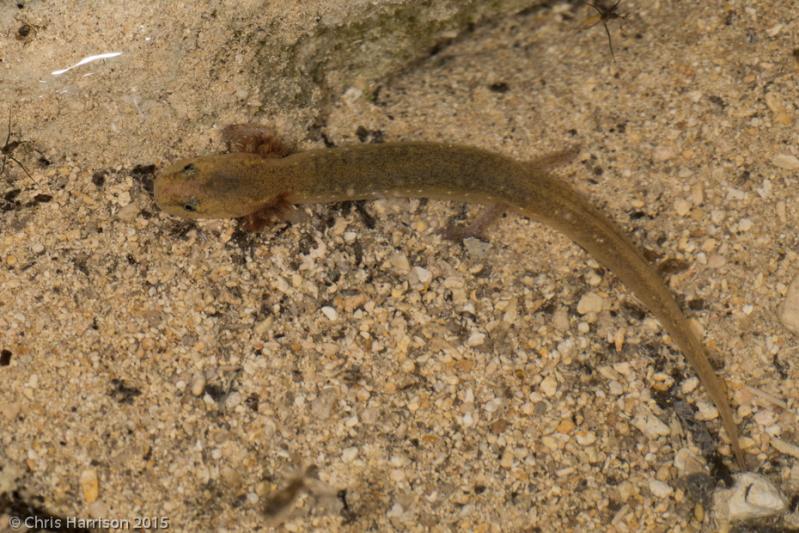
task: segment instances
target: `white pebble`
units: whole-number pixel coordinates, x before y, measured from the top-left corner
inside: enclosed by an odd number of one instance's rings
[[[757,412],[753,417],[754,421],[759,425],[765,427],[770,426],[776,422],[776,417],[774,412],[769,409],[764,409]]]
[[[788,289],[780,311],[780,320],[786,328],[795,334],[799,336],[799,275],[792,282]]]
[[[471,347],[481,346],[485,341],[486,335],[482,333],[478,332],[473,332],[470,336],[467,341],[467,345]]]
[[[699,384],[699,380],[696,376],[692,376],[683,381],[681,385],[681,392],[684,394],[688,394],[692,392],[697,388]]]
[[[469,237],[463,240],[464,246],[470,257],[475,258],[483,258],[491,247],[490,243],[485,242],[473,237]]]
[[[333,321],[337,320],[338,316],[336,311],[333,307],[329,306],[323,306],[321,309],[322,313],[330,320]]]
[[[389,262],[396,273],[403,275],[407,275],[410,271],[410,264],[408,259],[406,255],[401,253],[395,253],[390,257]]]
[[[713,495],[714,507],[718,517],[723,521],[735,522],[778,515],[784,513],[788,506],[788,501],[782,493],[766,478],[752,473],[743,473],[735,476],[735,484],[731,489],[718,491]]]
[[[689,213],[691,208],[691,204],[687,200],[681,199],[677,199],[674,203],[674,207],[675,211],[678,216],[684,216]]]
[[[773,165],[779,168],[787,170],[799,170],[799,159],[793,155],[787,154],[778,154],[773,157],[772,162]]]
[[[664,482],[656,479],[650,479],[648,483],[649,489],[652,494],[656,497],[661,498],[666,498],[670,496],[674,492],[671,486]]]
[[[669,435],[670,431],[669,427],[653,414],[647,411],[643,411],[634,417],[631,424],[646,436],[651,439],[655,439],[659,437]]]
[[[543,380],[540,385],[540,390],[545,396],[550,397],[554,396],[557,390],[557,381],[553,377],[549,376]]]
[[[553,326],[559,331],[563,332],[568,331],[569,327],[569,323],[568,312],[566,308],[561,306],[557,308],[553,315]]]
[[[412,270],[409,277],[412,285],[415,286],[420,286],[424,288],[428,288],[432,278],[432,273],[428,270],[422,267],[415,266]]]
[[[675,455],[674,464],[681,476],[685,476],[698,473],[704,473],[705,469],[701,460],[692,452],[686,448],[681,448]]]
[[[716,419],[719,415],[718,411],[714,404],[707,401],[698,401],[697,404],[697,408],[696,419],[699,420],[704,421]]]
[[[358,453],[358,447],[347,447],[342,452],[342,460],[347,463],[351,462],[357,457]]]
[[[578,431],[575,436],[577,443],[583,446],[588,446],[596,442],[597,438],[595,433],[591,431]]]
[[[578,303],[577,308],[578,313],[582,315],[589,313],[598,313],[603,310],[605,301],[601,296],[593,292],[590,292],[583,295]]]

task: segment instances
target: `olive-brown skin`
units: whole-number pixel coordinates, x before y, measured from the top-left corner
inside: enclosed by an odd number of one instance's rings
[[[688,359],[717,408],[739,466],[744,466],[744,455],[739,445],[737,429],[723,383],[716,375],[707,358],[703,344],[693,332],[679,306],[659,275],[621,229],[570,186],[548,174],[543,166],[534,162],[519,162],[501,155],[472,147],[447,144],[409,142],[349,146],[333,149],[316,149],[274,158],[248,153],[208,155],[180,161],[161,172],[155,182],[155,201],[167,213],[190,219],[245,217],[276,202],[311,203],[391,197],[422,197],[489,204],[500,204],[561,231],[617,276],[656,317]]]

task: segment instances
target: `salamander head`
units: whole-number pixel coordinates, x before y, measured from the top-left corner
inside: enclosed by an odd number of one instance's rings
[[[257,200],[247,186],[246,172],[247,160],[252,155],[246,154],[221,154],[181,160],[163,169],[156,178],[154,184],[154,199],[162,210],[172,215],[190,219],[217,218],[236,218],[248,215],[258,209]]]

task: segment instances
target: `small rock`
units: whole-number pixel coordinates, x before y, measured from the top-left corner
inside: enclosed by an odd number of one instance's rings
[[[731,489],[718,491],[713,495],[714,505],[718,518],[722,521],[735,522],[778,515],[784,513],[788,506],[788,501],[782,493],[764,477],[751,473],[743,473],[735,476],[735,484]]]
[[[719,415],[718,411],[714,404],[707,401],[698,401],[697,404],[697,410],[696,419],[703,421],[712,420],[716,419]]]
[[[406,255],[401,253],[395,253],[390,257],[389,262],[391,266],[395,272],[401,275],[407,275],[410,271],[410,264],[408,259]]]
[[[677,199],[674,203],[674,207],[675,211],[678,216],[684,216],[688,214],[691,208],[691,204],[687,201],[683,199]]]
[[[583,295],[578,303],[577,308],[578,313],[582,315],[590,313],[600,313],[604,307],[604,299],[594,292],[590,292]]]
[[[544,395],[548,397],[552,397],[556,393],[557,389],[557,381],[552,377],[548,375],[541,383],[539,388]]]
[[[685,477],[689,475],[706,472],[704,466],[701,460],[687,448],[682,448],[675,455],[674,464],[678,471],[681,477]]]
[[[666,161],[672,159],[676,154],[675,150],[669,146],[659,146],[655,148],[653,154],[653,158],[657,161]]]
[[[467,340],[466,344],[470,347],[474,347],[483,345],[485,341],[486,335],[483,333],[477,332],[473,332]]]
[[[787,293],[780,312],[780,320],[786,328],[795,334],[799,336],[799,275],[792,282],[788,289]]]
[[[411,285],[415,287],[428,288],[432,279],[432,273],[428,270],[424,268],[416,266],[411,271],[409,277]]]
[[[772,164],[777,167],[782,169],[789,170],[799,170],[799,159],[793,155],[787,154],[776,154],[772,159]]]
[[[191,388],[191,392],[193,396],[198,397],[203,394],[206,383],[205,377],[203,373],[196,373],[192,379]]]
[[[99,496],[99,481],[97,473],[95,469],[87,469],[82,471],[80,475],[79,482],[84,501],[89,504],[97,500]]]
[[[556,428],[556,432],[563,434],[570,434],[576,427],[573,421],[569,418],[563,418]]]
[[[134,204],[129,204],[124,207],[120,209],[117,215],[119,219],[128,222],[132,220],[137,216],[138,212],[138,207]]]
[[[557,308],[553,315],[553,326],[559,331],[563,332],[568,331],[569,327],[569,323],[568,312],[566,308],[561,306]]]
[[[773,425],[776,421],[776,415],[772,410],[768,409],[763,409],[759,411],[752,417],[756,423],[760,426],[765,427]]]
[[[357,457],[358,453],[358,447],[347,447],[342,452],[342,460],[347,463],[351,462]]]
[[[648,483],[650,492],[656,497],[661,498],[666,498],[670,496],[674,492],[672,487],[666,483],[662,481],[655,479],[650,479]]]
[[[682,394],[686,395],[692,393],[698,387],[699,383],[699,379],[695,376],[691,376],[683,381],[680,387]]]
[[[708,257],[708,267],[716,269],[723,267],[726,263],[726,259],[722,256],[718,254],[713,254]]]
[[[799,446],[796,445],[784,440],[777,437],[772,436],[770,440],[771,446],[781,453],[792,457],[799,458]]]
[[[490,243],[485,242],[473,237],[468,237],[463,240],[464,246],[470,257],[480,259],[478,258],[483,258],[491,247]]]
[[[578,431],[575,436],[577,443],[583,446],[588,446],[595,443],[597,439],[596,434],[591,431]]]
[[[0,468],[0,493],[9,493],[17,488],[17,479],[23,477],[24,471],[19,467],[7,460],[4,463],[3,468]]]
[[[669,427],[653,414],[648,411],[643,411],[635,416],[632,421],[632,425],[640,431],[646,436],[651,439],[655,439],[659,437],[669,435],[670,431]]]
[[[333,321],[337,320],[338,316],[336,311],[333,307],[329,306],[324,306],[321,308],[321,312],[331,321]]]

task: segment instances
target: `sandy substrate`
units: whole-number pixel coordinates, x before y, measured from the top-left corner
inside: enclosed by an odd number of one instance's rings
[[[685,2],[630,0],[620,4],[627,19],[610,23],[617,63],[613,63],[602,26],[576,31],[589,12],[561,6],[506,15],[443,36],[441,46],[381,80],[326,78],[323,94],[281,102],[251,69],[260,53],[228,32],[260,6],[244,2],[235,10],[204,5],[138,8],[102,25],[39,2],[0,8],[0,116],[12,122],[0,189],[0,528],[28,510],[56,519],[102,517],[145,526],[154,519],[176,530],[251,530],[280,522],[287,530],[696,531],[717,528],[711,494],[725,485],[734,467],[715,410],[682,355],[623,286],[576,246],[547,227],[511,215],[501,219],[485,242],[451,243],[437,230],[477,212],[476,206],[430,201],[393,200],[308,207],[305,221],[246,235],[231,221],[188,223],[159,213],[149,192],[158,166],[177,157],[220,150],[219,128],[235,122],[269,123],[302,148],[397,140],[428,140],[471,144],[526,160],[579,144],[580,157],[556,171],[610,213],[665,268],[670,285],[702,333],[730,390],[752,467],[791,497],[799,491],[797,459],[798,339],[779,323],[780,304],[799,268],[799,145],[796,131],[799,61],[795,7],[788,1]],[[267,29],[301,33],[306,22],[346,14],[308,3],[279,14],[259,13]],[[132,50],[52,78],[51,73],[94,53]],[[762,523],[792,526],[798,518],[787,513]],[[281,80],[274,80],[274,94],[292,93]],[[106,38],[113,24],[121,29],[118,43]],[[293,500],[281,514],[278,498]]]

